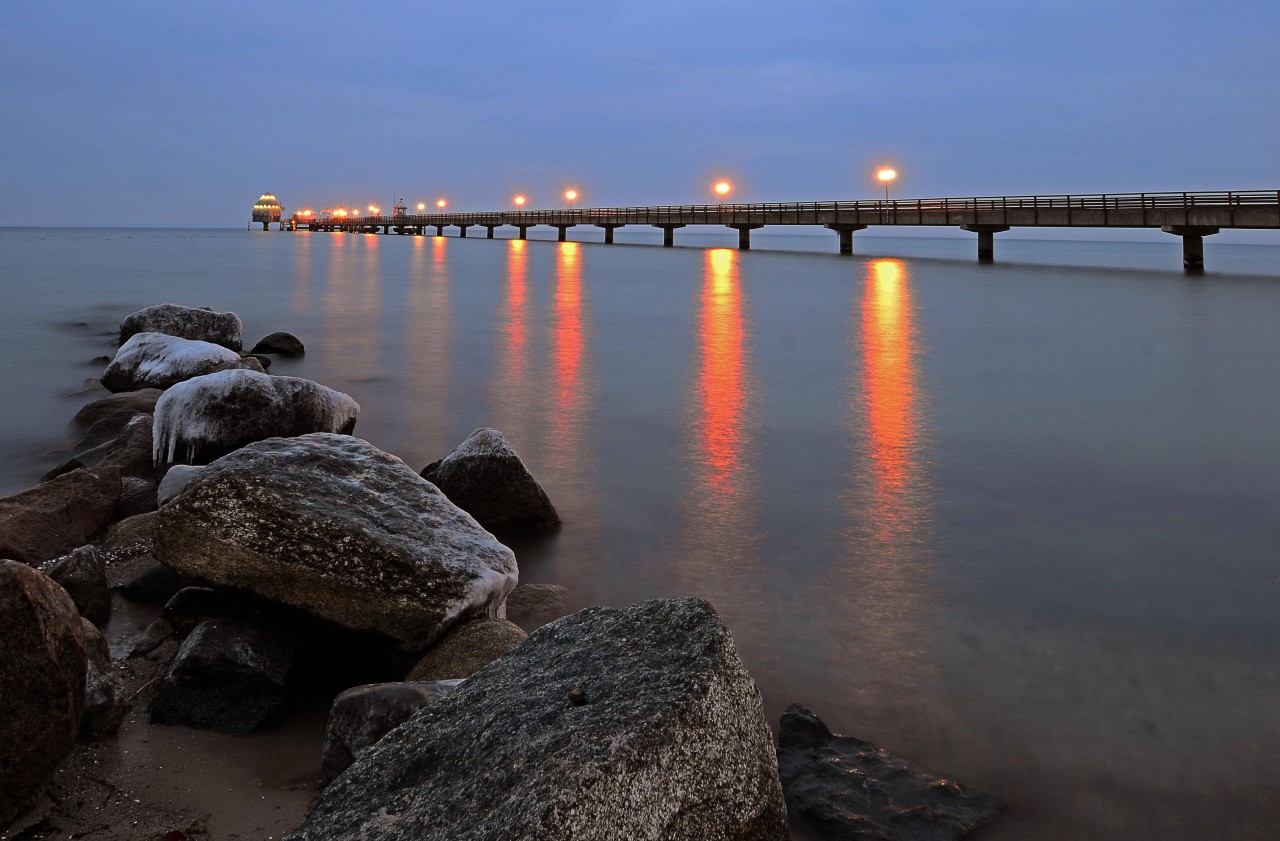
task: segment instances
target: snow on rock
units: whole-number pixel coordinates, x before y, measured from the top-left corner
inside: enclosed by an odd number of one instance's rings
[[[242,368],[244,364],[238,353],[216,344],[176,337],[154,332],[136,333],[120,347],[101,379],[102,385],[112,392],[130,391],[145,388],[157,388],[164,389],[191,378],[224,370]]]
[[[120,340],[122,344],[136,334],[146,332],[160,333],[181,338],[204,341],[220,345],[234,351],[241,351],[243,344],[243,329],[241,319],[234,312],[220,313],[204,308],[194,308],[168,303],[145,308],[126,317],[120,328]]]
[[[287,377],[276,377],[248,370],[231,370],[195,377],[168,390],[156,404],[153,430],[155,463],[173,462],[180,453],[186,461],[209,461],[252,442],[274,437],[291,437],[317,432],[349,434],[353,431],[360,407],[350,396],[306,379]]]
[[[373,631],[395,639],[410,651],[426,648],[457,620],[475,615],[502,615],[506,597],[517,583],[517,564],[512,552],[399,459],[351,436],[319,433],[290,438],[274,438],[253,443],[214,461],[159,511],[155,557],[182,574],[250,592],[358,631]]]

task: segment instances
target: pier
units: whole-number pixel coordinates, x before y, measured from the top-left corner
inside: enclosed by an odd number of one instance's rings
[[[977,235],[977,260],[990,263],[995,260],[995,235],[1016,227],[1067,228],[1154,228],[1182,238],[1183,264],[1190,273],[1204,270],[1203,239],[1226,229],[1280,229],[1280,190],[1261,191],[1094,194],[700,205],[430,213],[336,217],[326,216],[281,220],[281,229],[423,235],[430,229],[438,236],[453,227],[465,238],[469,230],[482,229],[491,240],[498,228],[513,227],[519,239],[526,239],[530,228],[541,226],[556,228],[560,242],[566,240],[568,230],[581,225],[603,229],[605,244],[613,243],[616,229],[631,225],[649,226],[663,230],[663,246],[674,246],[676,230],[693,225],[724,226],[738,231],[738,248],[749,250],[752,231],[768,226],[822,226],[837,234],[839,254],[853,254],[855,232],[874,226],[955,227]]]

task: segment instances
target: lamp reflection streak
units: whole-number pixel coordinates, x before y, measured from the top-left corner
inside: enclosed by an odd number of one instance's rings
[[[552,433],[556,443],[555,450],[566,458],[572,458],[573,450],[569,445],[581,433],[583,400],[584,333],[580,246],[575,242],[558,243],[553,313],[552,344],[553,384]]]
[[[410,402],[420,438],[427,453],[443,454],[450,448],[448,416],[449,407],[451,320],[448,239],[432,238],[428,265],[424,238],[415,238],[415,247],[411,250],[406,340],[411,369],[407,375]]]
[[[534,444],[532,433],[536,422],[530,415],[530,398],[536,390],[530,387],[530,310],[527,242],[513,238],[507,242],[507,263],[506,280],[499,318],[496,353],[497,359],[491,391],[491,412],[506,435],[528,458],[534,454],[531,448]]]

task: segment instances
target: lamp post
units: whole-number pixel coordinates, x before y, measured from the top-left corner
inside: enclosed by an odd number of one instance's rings
[[[718,180],[713,186],[713,191],[716,195],[721,206],[724,200],[733,190],[733,185],[728,180]]]
[[[513,202],[517,208],[522,209],[525,205],[528,199],[522,194],[518,194],[513,198]]]
[[[573,203],[578,197],[578,193],[575,189],[571,188],[565,191],[564,196],[568,203],[570,211],[573,209]]]
[[[877,179],[881,181],[885,187],[886,203],[889,199],[889,188],[890,184],[897,176],[896,170],[886,167],[878,170],[876,174]]]

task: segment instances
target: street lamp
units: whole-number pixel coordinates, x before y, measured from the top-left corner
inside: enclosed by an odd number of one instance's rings
[[[569,205],[569,209],[572,210],[574,201],[578,198],[578,192],[574,189],[570,188],[563,194]]]
[[[523,194],[519,194],[514,197],[513,202],[517,207],[522,209],[527,202],[527,198]]]
[[[417,205],[417,210],[420,212],[426,211],[425,210],[426,205],[425,202],[418,202]]]
[[[373,216],[378,216],[380,213],[380,208],[372,204],[368,206],[369,213]]]
[[[436,203],[438,208],[442,211],[447,205],[447,201],[441,197]]]
[[[889,201],[889,185],[897,176],[896,170],[886,167],[878,170],[876,174],[877,179],[884,183],[885,189],[886,201]]]
[[[722,205],[724,200],[732,191],[734,186],[728,180],[719,180],[713,186],[713,191],[716,195]]]

